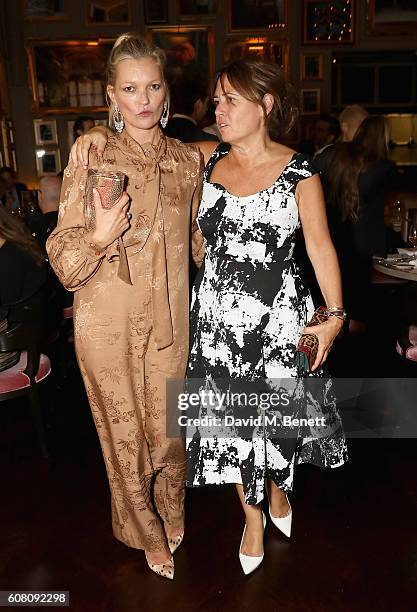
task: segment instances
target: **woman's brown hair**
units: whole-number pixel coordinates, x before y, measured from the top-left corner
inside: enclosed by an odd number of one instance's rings
[[[38,266],[45,264],[46,259],[46,255],[36,241],[32,236],[27,228],[23,224],[21,220],[15,218],[8,212],[4,208],[0,206],[0,238],[13,243],[32,257]]]
[[[333,160],[329,178],[330,200],[338,205],[340,209],[342,221],[357,219],[359,199],[358,188],[358,178],[360,173],[388,156],[388,128],[384,116],[368,116],[363,120],[351,142],[338,144]]]
[[[293,127],[298,119],[299,111],[294,89],[287,81],[284,71],[277,64],[250,59],[233,61],[221,69],[215,77],[213,91],[219,80],[224,91],[224,81],[226,77],[235,90],[248,100],[262,106],[265,116],[265,124],[270,137],[275,140],[289,132]],[[268,115],[263,99],[266,94],[272,95],[274,99],[274,106]]]

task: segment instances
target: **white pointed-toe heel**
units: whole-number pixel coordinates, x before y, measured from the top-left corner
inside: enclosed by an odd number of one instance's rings
[[[154,564],[150,562],[145,551],[145,557],[149,567],[152,571],[161,576],[172,580],[174,577],[174,561],[172,556],[166,563],[160,564]]]
[[[286,494],[286,499],[289,506],[289,512],[283,517],[276,517],[272,516],[270,505],[269,508],[269,514],[272,522],[282,533],[288,537],[290,537],[291,533],[292,519],[292,509],[289,500]]]
[[[167,537],[168,546],[171,553],[172,555],[176,551],[182,542],[184,537],[184,532],[182,532],[178,537],[172,538]]]
[[[260,556],[251,556],[245,555],[240,552],[242,544],[244,539],[246,528],[246,522],[245,525],[239,549],[239,559],[244,573],[247,575],[254,571],[262,562],[264,557],[264,553]],[[266,518],[263,512],[262,513],[264,530],[265,530]]]

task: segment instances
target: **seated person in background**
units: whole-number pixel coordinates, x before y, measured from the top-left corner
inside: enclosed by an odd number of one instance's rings
[[[40,186],[38,194],[38,203],[42,215],[32,224],[31,229],[42,248],[44,248],[47,239],[57,224],[61,185],[62,185],[62,178],[58,176],[43,176],[40,180]]]
[[[0,177],[3,183],[3,188],[2,190],[3,194],[1,199],[5,208],[10,211],[17,211],[20,207],[20,192],[28,189],[27,186],[22,183],[16,182],[16,178],[14,170],[7,166],[3,166],[0,170]]]
[[[7,329],[8,324],[18,322],[12,307],[18,302],[34,295],[40,288],[46,284],[47,277],[46,268],[46,256],[35,240],[21,221],[8,213],[4,208],[0,207],[0,333]],[[2,353],[0,355],[0,371],[12,366],[19,360],[19,354],[15,352]]]
[[[74,122],[73,131],[74,143],[78,137],[86,133],[96,125],[94,119],[88,116],[78,116]]]
[[[332,145],[339,137],[341,133],[338,119],[328,114],[321,114],[316,120],[311,133],[311,139],[302,141],[299,146],[299,151],[314,158]]]
[[[384,210],[385,202],[395,176],[395,164],[387,158],[388,152],[388,131],[386,122],[383,116],[369,116],[362,121],[352,141],[339,143],[336,147],[328,177],[329,194],[327,203],[329,224],[334,243],[338,254],[342,275],[344,298],[352,318],[364,322],[369,314],[368,301],[372,255],[386,255],[386,235],[384,221]]]
[[[207,83],[197,76],[183,77],[174,82],[171,87],[171,100],[173,115],[169,120],[164,132],[166,136],[177,139],[185,143],[190,143],[202,141],[217,141],[216,136],[203,131],[198,124],[206,116],[208,105],[208,96]]]

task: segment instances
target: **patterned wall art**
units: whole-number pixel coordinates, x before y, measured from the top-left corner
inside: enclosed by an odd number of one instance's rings
[[[304,35],[303,40],[305,44],[346,44],[354,42],[354,20],[355,0],[304,0]]]

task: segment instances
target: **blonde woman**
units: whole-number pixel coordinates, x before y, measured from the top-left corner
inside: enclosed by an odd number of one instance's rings
[[[103,452],[111,493],[113,533],[125,545],[144,550],[150,569],[172,580],[174,573],[173,553],[182,541],[184,530],[185,453],[183,440],[165,436],[165,381],[184,377],[188,353],[188,276],[190,229],[199,201],[203,166],[198,149],[165,137],[160,128],[167,120],[169,109],[169,96],[164,74],[164,53],[133,34],[124,34],[116,41],[109,58],[107,73],[107,92],[110,100],[109,121],[112,131],[102,155],[90,152],[90,167],[107,171],[120,171],[128,177],[126,191],[112,209],[102,209],[99,194],[94,192],[95,229],[89,231],[84,211],[84,199],[87,169],[72,162],[65,170],[58,225],[46,244],[50,262],[65,287],[75,292],[74,313],[76,352]],[[118,240],[122,235],[126,258],[118,247]],[[201,246],[196,242],[196,259]]]

